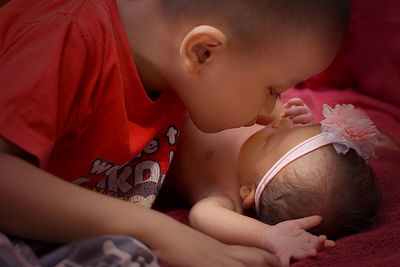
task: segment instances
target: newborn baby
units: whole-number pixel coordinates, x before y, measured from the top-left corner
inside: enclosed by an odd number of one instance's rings
[[[372,223],[378,211],[380,197],[373,172],[366,160],[374,156],[374,145],[378,144],[376,137],[378,133],[374,126],[361,111],[345,105],[337,107],[336,113],[325,105],[324,110],[327,118],[322,122],[322,135],[320,124],[311,125],[294,128],[290,120],[282,120],[275,122],[254,134],[242,146],[238,162],[238,178],[241,184],[241,194],[245,208],[249,210],[255,202],[256,214],[257,218],[268,224],[276,224],[282,221],[318,214],[324,218],[321,224],[309,231],[315,234],[323,234],[334,239],[362,231]],[[354,120],[354,125],[345,125],[349,119]],[[356,128],[359,123],[365,124]]]

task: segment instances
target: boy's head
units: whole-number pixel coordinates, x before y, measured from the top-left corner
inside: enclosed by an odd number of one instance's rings
[[[316,234],[324,234],[331,238],[336,238],[362,231],[371,224],[377,215],[380,196],[372,170],[366,162],[355,150],[351,149],[344,155],[336,152],[332,144],[327,144],[296,159],[281,169],[268,184],[262,192],[258,203],[258,218],[268,224],[275,224],[285,220],[300,218],[313,215],[319,215],[324,218],[321,224],[310,231]],[[289,120],[284,120],[275,124],[260,131],[249,138],[242,148],[239,159],[239,176],[241,184],[241,194],[245,208],[253,207],[255,189],[266,172],[291,149],[304,141],[316,136],[321,132],[321,125],[316,125],[293,128]]]
[[[197,1],[177,0],[159,0],[161,13],[172,31],[168,34],[176,41],[176,47],[180,49],[180,59],[171,63],[167,77],[169,85],[179,96],[187,107],[195,124],[203,131],[214,132],[229,128],[253,124],[262,108],[268,111],[273,109],[277,95],[298,83],[325,69],[333,59],[338,49],[349,22],[349,3],[345,0],[308,0],[304,1],[284,0],[257,0],[253,1],[233,0],[201,0]]]

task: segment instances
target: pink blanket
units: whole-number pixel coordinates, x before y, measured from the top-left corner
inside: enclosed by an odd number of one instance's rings
[[[283,95],[283,100],[293,97],[301,97],[311,109],[316,116],[317,123],[321,120],[322,104],[326,103],[332,105],[336,104],[349,103],[364,109],[375,123],[379,130],[391,137],[400,146],[400,0],[351,0],[353,10],[350,29],[343,46],[337,58],[328,70],[304,83],[301,88],[292,89]],[[371,266],[377,267],[400,266],[400,151],[386,148],[381,148],[376,151],[377,157],[370,162],[376,174],[382,193],[382,200],[379,218],[371,229],[365,232],[339,239],[335,248],[324,250],[315,257],[294,263],[293,266],[336,266],[340,267]],[[187,224],[187,210],[177,210],[168,214]]]

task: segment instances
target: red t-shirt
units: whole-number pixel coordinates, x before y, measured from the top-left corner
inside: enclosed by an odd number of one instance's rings
[[[174,152],[179,128],[184,118],[184,106],[172,92],[164,91],[155,102],[149,98],[143,88],[136,70],[127,38],[121,22],[115,0],[41,0],[37,1],[13,0],[0,10],[0,135],[36,157],[41,168],[66,180],[103,193],[147,206],[151,205],[163,181]]]

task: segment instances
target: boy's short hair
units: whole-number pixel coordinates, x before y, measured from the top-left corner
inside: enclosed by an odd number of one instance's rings
[[[175,22],[187,21],[189,19],[193,20],[197,23],[215,24],[217,26],[230,26],[230,32],[235,36],[240,36],[245,43],[251,42],[254,46],[258,43],[272,34],[283,32],[302,33],[300,29],[319,28],[323,30],[323,34],[330,35],[337,33],[343,34],[346,30],[349,24],[350,18],[350,5],[348,0],[237,0],[162,0],[160,1],[163,12],[170,21]]]
[[[345,155],[336,153],[332,145],[328,145],[308,154],[288,165],[288,170],[282,172],[275,177],[261,195],[259,220],[269,224],[275,224],[282,221],[300,218],[313,215],[321,215],[323,219],[320,225],[310,230],[315,235],[325,234],[328,238],[335,239],[366,230],[376,219],[380,202],[380,192],[372,169],[367,162],[351,148]]]

